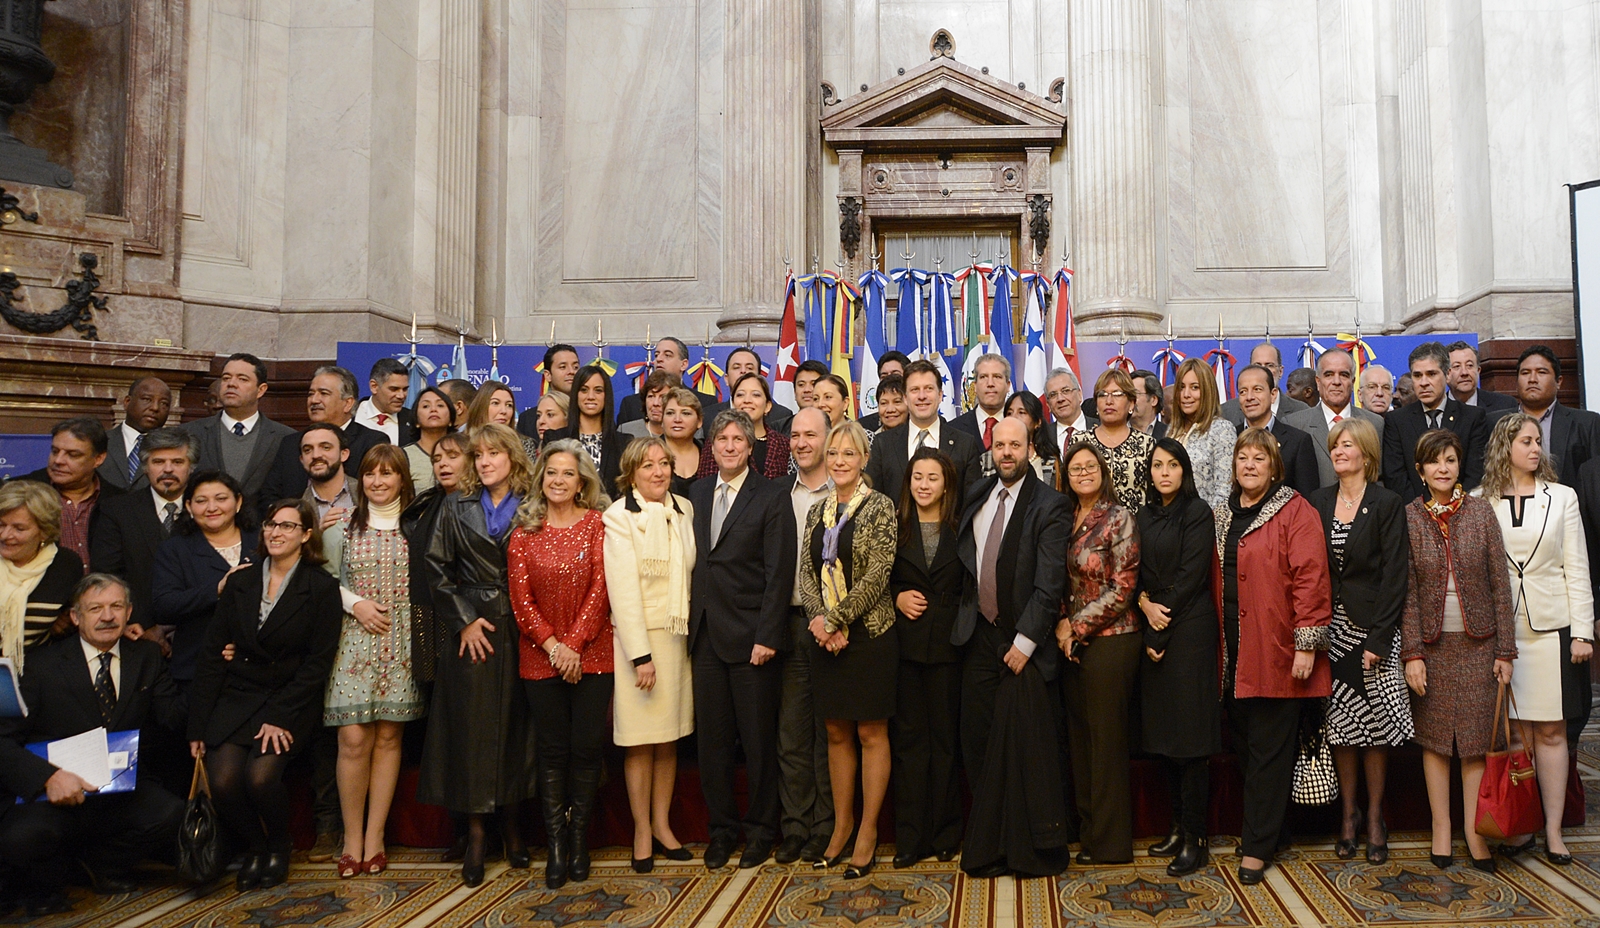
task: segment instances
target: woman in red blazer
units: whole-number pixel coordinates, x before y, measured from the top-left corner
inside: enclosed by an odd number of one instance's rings
[[[1276,439],[1266,430],[1250,428],[1238,437],[1233,454],[1233,488],[1228,504],[1216,513],[1216,535],[1223,582],[1224,691],[1244,779],[1244,808],[1239,879],[1243,885],[1259,884],[1277,846],[1291,792],[1300,718],[1304,700],[1331,694],[1331,668],[1325,656],[1331,619],[1330,577],[1320,515],[1304,498],[1282,483],[1283,467]]]

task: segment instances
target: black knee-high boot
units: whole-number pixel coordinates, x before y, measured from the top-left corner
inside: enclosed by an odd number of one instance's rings
[[[558,889],[568,881],[570,862],[569,853],[567,791],[566,772],[556,769],[547,769],[541,772],[541,799],[548,844],[548,852],[545,879],[547,888]]]
[[[583,881],[588,878],[590,867],[590,856],[588,846],[588,831],[596,800],[601,773],[600,766],[590,768],[582,768],[572,772],[570,833],[571,847],[570,875],[574,881]]]

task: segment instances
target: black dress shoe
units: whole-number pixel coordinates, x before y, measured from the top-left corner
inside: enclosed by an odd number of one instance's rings
[[[138,888],[138,883],[126,875],[99,871],[95,870],[85,863],[80,863],[89,880],[89,885],[93,892],[100,895],[119,895],[135,892]]]
[[[25,901],[25,910],[28,917],[33,918],[40,918],[72,911],[72,906],[66,895],[58,889],[37,895],[31,896]]]
[[[1501,843],[1495,848],[1495,852],[1507,858],[1514,858],[1519,855],[1532,849],[1536,842],[1536,837],[1531,836],[1528,840],[1518,845],[1513,845],[1505,843]]]
[[[707,869],[713,870],[720,869],[727,865],[735,846],[735,838],[725,835],[713,837],[708,845],[704,855],[704,863]]]
[[[1147,853],[1152,857],[1164,858],[1176,856],[1182,849],[1184,845],[1184,832],[1180,825],[1174,824],[1168,836],[1162,841],[1150,847]]]
[[[847,880],[853,880],[863,878],[871,873],[874,866],[875,860],[870,859],[866,863],[861,865],[851,864],[844,869],[843,878]]]
[[[1475,857],[1471,858],[1471,863],[1474,868],[1482,872],[1493,874],[1497,873],[1497,863],[1492,855],[1488,857],[1480,859]]]
[[[1241,865],[1238,869],[1238,880],[1241,885],[1248,886],[1258,885],[1264,881],[1265,875],[1265,867],[1258,869],[1245,868]]]
[[[271,888],[282,884],[286,879],[290,863],[290,856],[288,852],[272,852],[266,856],[261,868],[260,888]]]
[[[1004,863],[996,862],[974,870],[966,872],[969,877],[983,879],[992,879],[1007,875],[1009,870]]]
[[[635,873],[643,874],[652,872],[654,867],[654,856],[641,859],[637,858],[632,859],[632,868]]]
[[[914,852],[909,852],[898,854],[894,857],[892,862],[894,869],[905,869],[914,866],[922,860],[927,859],[927,855]]]
[[[950,848],[946,849],[938,850],[935,855],[937,860],[941,862],[949,862],[955,859],[959,852],[959,848]]]
[[[693,853],[687,848],[681,845],[676,848],[668,848],[659,840],[652,838],[652,844],[653,854],[661,856],[666,859],[676,861],[688,861],[693,859]]]
[[[1442,870],[1447,869],[1453,865],[1453,854],[1436,854],[1430,853],[1430,860],[1435,867]]]
[[[247,854],[236,875],[236,890],[241,893],[253,890],[259,887],[262,875],[262,871],[265,855],[253,854]]]
[[[830,837],[826,835],[818,835],[810,838],[804,843],[800,855],[800,860],[813,863],[819,862],[823,860]]]
[[[799,835],[789,835],[783,839],[774,856],[775,862],[782,865],[788,865],[797,862],[800,858],[805,839]]]
[[[1546,854],[1547,861],[1552,864],[1560,866],[1567,866],[1573,863],[1573,856],[1569,853],[1557,853],[1547,849]]]
[[[1208,840],[1204,838],[1186,838],[1183,845],[1166,868],[1167,874],[1171,876],[1184,876],[1192,873],[1209,863],[1209,855]]]
[[[1077,864],[1084,866],[1092,866],[1096,863],[1090,852],[1080,850],[1075,859]]]
[[[739,862],[739,869],[750,869],[762,865],[772,854],[772,842],[768,839],[756,839],[748,842]]]

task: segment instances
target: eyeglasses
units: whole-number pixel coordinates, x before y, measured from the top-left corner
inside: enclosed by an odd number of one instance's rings
[[[1063,399],[1075,395],[1081,394],[1081,389],[1078,387],[1066,387],[1045,393],[1046,398],[1050,400]]]
[[[1118,390],[1103,392],[1094,394],[1094,399],[1118,399],[1125,398],[1129,396],[1128,392]]]
[[[1068,468],[1068,475],[1074,477],[1080,477],[1092,475],[1099,472],[1099,467],[1090,465],[1092,466],[1077,466]]]
[[[261,524],[262,531],[300,532],[306,529],[299,521],[287,521],[281,522],[267,521]]]

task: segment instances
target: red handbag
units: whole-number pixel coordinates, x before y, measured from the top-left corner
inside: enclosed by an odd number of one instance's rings
[[[1523,730],[1523,746],[1512,750],[1508,709],[1514,708],[1514,695],[1509,692],[1507,684],[1501,683],[1498,690],[1489,751],[1485,756],[1485,766],[1477,801],[1475,829],[1482,836],[1502,840],[1512,836],[1538,833],[1544,829],[1544,818],[1534,762],[1526,746],[1531,742]],[[1506,749],[1502,751],[1493,750],[1497,736],[1504,734]]]

